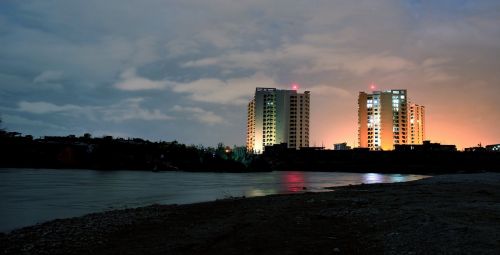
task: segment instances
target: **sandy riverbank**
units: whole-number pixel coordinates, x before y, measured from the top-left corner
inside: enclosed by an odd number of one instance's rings
[[[3,254],[225,254],[382,254],[500,254],[500,174],[487,173],[466,175],[445,175],[408,183],[365,185],[337,188],[334,192],[291,195],[281,195],[244,199],[233,199],[179,206],[171,205],[161,205],[91,214],[81,217],[53,221],[0,235],[0,249]]]

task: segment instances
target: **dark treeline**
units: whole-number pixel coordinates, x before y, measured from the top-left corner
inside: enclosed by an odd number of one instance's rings
[[[0,131],[0,167],[25,168],[52,168],[114,170],[144,170],[163,171],[172,170],[195,171],[212,171],[235,172],[267,170],[267,168],[255,165],[259,160],[253,160],[252,155],[247,155],[245,148],[239,147],[232,148],[219,144],[217,148],[198,146],[186,146],[175,141],[171,142],[153,142],[137,138],[131,139],[115,138],[108,136],[94,139],[89,133],[79,137],[72,135],[64,137],[47,137],[36,139],[28,135],[23,137],[20,133]]]
[[[500,172],[500,152],[484,151],[471,151],[467,152],[459,151],[441,151],[437,150],[409,151],[370,151],[361,149],[347,150],[317,150],[313,149],[295,150],[283,149],[278,147],[274,149],[266,151],[263,156],[265,161],[271,162],[272,168],[276,170],[324,171],[355,172],[402,173],[413,174],[430,174],[463,173],[490,172]]]
[[[461,152],[453,151],[385,151],[350,150],[339,151],[308,148],[297,150],[281,146],[269,147],[263,155],[252,155],[247,153],[244,147],[230,147],[220,144],[215,148],[181,144],[177,142],[153,142],[137,138],[129,139],[107,137],[93,138],[89,133],[79,137],[72,135],[64,137],[47,137],[36,139],[29,135],[25,136],[15,132],[7,132],[0,130],[0,168],[50,168],[116,170],[180,171],[241,172],[282,170],[319,171],[397,173],[432,174],[457,173],[464,172],[468,173],[488,171],[493,172],[500,172],[500,153],[484,151]]]

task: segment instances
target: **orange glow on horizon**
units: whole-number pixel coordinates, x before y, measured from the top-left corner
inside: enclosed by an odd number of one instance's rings
[[[449,122],[440,116],[435,116],[433,113],[426,115],[426,135],[425,140],[429,140],[434,143],[438,143],[450,145],[456,145],[458,150],[462,150],[466,148],[477,146],[480,142],[483,146],[500,143],[491,136],[482,136],[481,133],[470,131],[475,128],[468,123]],[[311,146],[318,146],[323,143],[326,149],[331,149],[335,143],[347,142],[349,146],[358,147],[357,130],[357,116],[348,116],[346,115],[325,121],[326,118],[332,116],[316,117],[323,119],[322,126],[316,126],[315,122],[311,123],[312,127],[311,138],[310,142]],[[352,112],[353,115],[356,113]]]
[[[435,93],[429,93],[414,89],[409,91],[410,96],[426,107],[426,113],[425,140],[429,140],[434,143],[438,143],[452,145],[456,145],[458,150],[476,146],[480,143],[484,146],[499,143],[498,132],[491,132],[492,128],[495,124],[493,120],[487,119],[478,113],[478,108],[468,107],[463,107],[457,112],[456,105],[443,103],[443,98]],[[341,97],[336,100],[331,100],[329,95],[315,94],[313,90],[313,96],[314,100],[311,100],[310,146],[319,146],[324,145],[326,149],[333,149],[333,144],[346,142],[350,147],[358,147],[358,131],[357,94],[352,94],[348,97]],[[465,97],[455,100],[466,102],[466,95]]]

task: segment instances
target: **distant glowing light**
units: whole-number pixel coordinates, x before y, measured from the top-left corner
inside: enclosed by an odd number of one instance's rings
[[[292,90],[298,90],[299,89],[299,85],[297,83],[293,83],[292,86]]]
[[[374,84],[373,81],[370,85],[370,89],[373,90],[377,89],[376,88],[375,82]]]

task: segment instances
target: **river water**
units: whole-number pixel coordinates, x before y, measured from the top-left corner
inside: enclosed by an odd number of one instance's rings
[[[315,192],[325,191],[325,187],[343,186],[351,184],[359,184],[401,182],[416,180],[426,177],[419,175],[379,174],[373,173],[364,174],[335,172],[304,172],[290,171],[255,173],[202,173],[180,172],[113,171],[33,169],[0,169],[0,232],[4,232],[58,218],[65,218],[84,215],[88,213],[143,206],[155,203],[164,204],[181,204],[199,202],[232,197],[246,197],[311,191]]]

